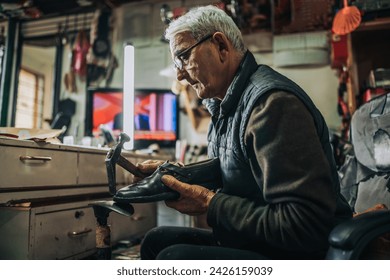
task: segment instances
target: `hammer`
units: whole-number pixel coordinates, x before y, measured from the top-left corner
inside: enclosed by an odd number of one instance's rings
[[[126,133],[122,132],[120,135],[118,143],[110,149],[106,156],[105,161],[108,179],[109,190],[110,194],[115,195],[116,193],[116,164],[117,164],[134,175],[141,178],[145,178],[147,176],[138,170],[136,166],[120,154],[121,153],[124,143],[129,141],[130,137]]]

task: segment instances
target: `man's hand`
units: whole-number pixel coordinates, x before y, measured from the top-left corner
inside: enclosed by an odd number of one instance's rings
[[[142,173],[145,174],[145,177],[149,176],[161,165],[166,161],[156,160],[146,160],[146,161],[139,163],[136,164],[137,169]],[[144,178],[136,177],[135,175],[133,182],[137,182]],[[180,162],[176,162],[172,164],[174,164],[178,166],[184,166],[184,164]]]
[[[215,193],[206,188],[199,185],[191,185],[180,181],[170,175],[164,175],[161,179],[164,184],[168,187],[180,193],[180,199],[173,201],[165,201],[167,206],[173,208],[182,213],[194,216],[203,214],[207,212],[210,202]]]
[[[137,169],[142,173],[145,174],[145,178],[146,177],[152,174],[158,167],[159,166],[164,163],[164,161],[158,160],[146,160],[146,161],[139,163],[136,164]],[[137,182],[143,179],[144,178],[136,177],[135,175],[133,182]]]

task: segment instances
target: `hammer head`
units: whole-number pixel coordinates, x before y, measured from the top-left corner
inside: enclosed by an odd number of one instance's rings
[[[129,141],[131,139],[130,138],[127,134],[122,132],[120,135],[118,143],[110,149],[106,156],[105,162],[107,171],[109,190],[110,194],[115,195],[116,191],[116,164],[119,160],[124,143]]]

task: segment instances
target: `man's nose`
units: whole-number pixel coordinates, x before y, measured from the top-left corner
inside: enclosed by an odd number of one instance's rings
[[[185,78],[186,80],[186,71],[184,69],[180,70],[181,69],[176,69],[177,80],[180,81],[184,80]]]

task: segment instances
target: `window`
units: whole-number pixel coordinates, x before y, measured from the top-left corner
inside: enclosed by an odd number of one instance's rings
[[[43,104],[44,82],[44,76],[40,74],[32,72],[26,69],[22,68],[20,72],[19,78],[18,93],[16,107],[16,112],[15,127],[20,128],[41,128],[43,120]]]

